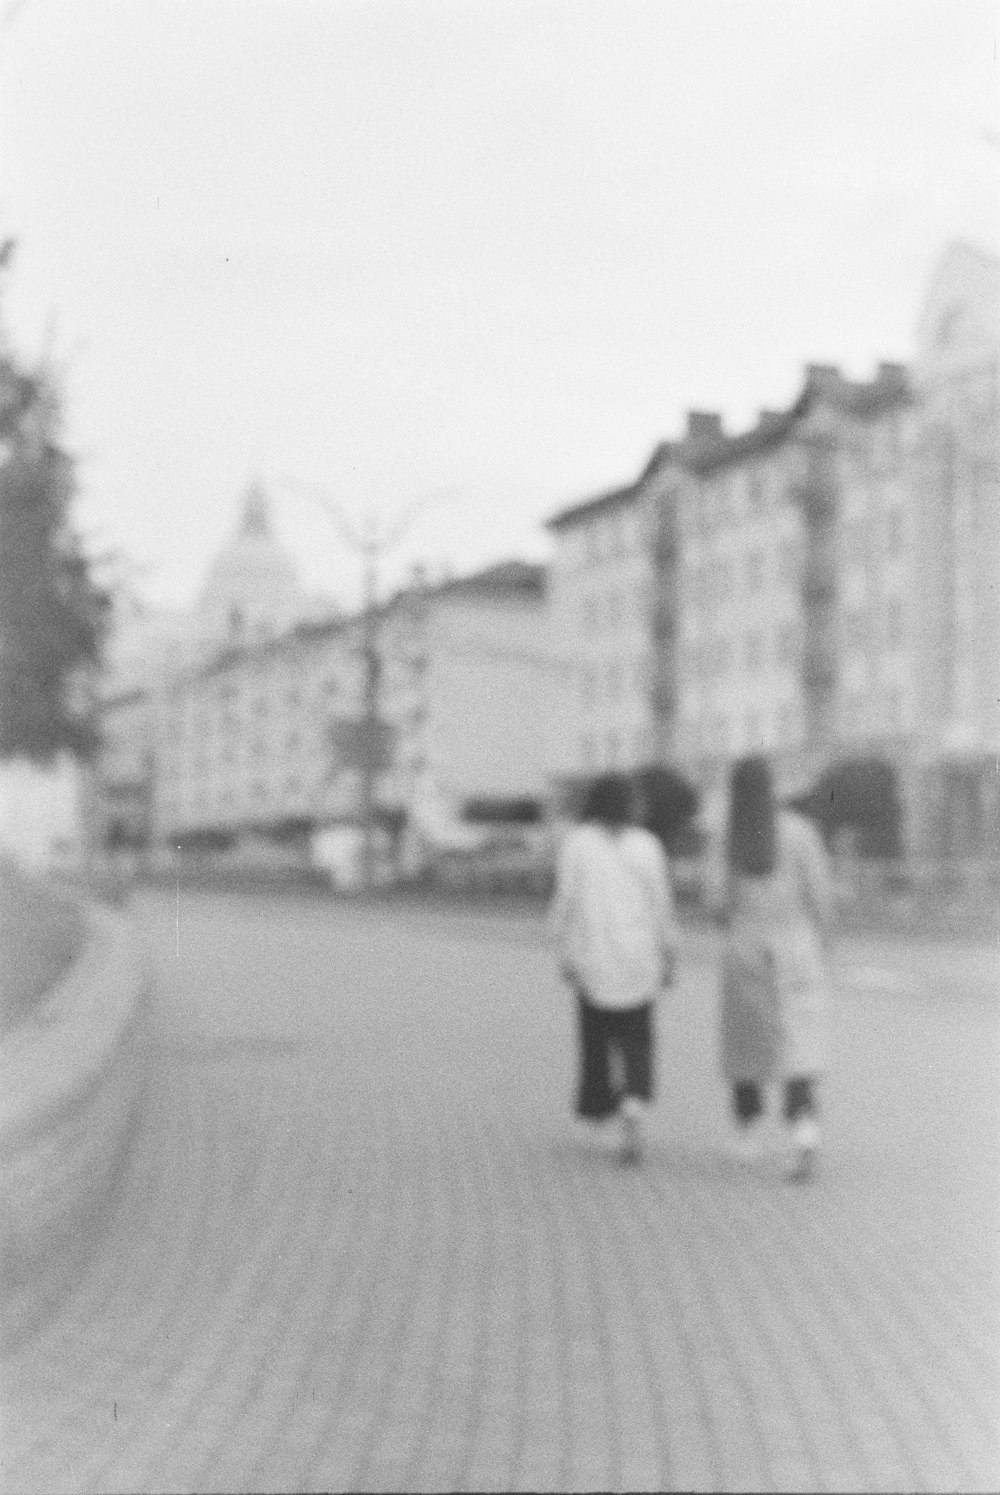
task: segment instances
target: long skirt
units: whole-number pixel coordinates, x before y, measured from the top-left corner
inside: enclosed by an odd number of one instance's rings
[[[577,997],[580,1050],[580,1075],[576,1105],[576,1114],[589,1119],[605,1118],[615,1112],[624,1096],[633,1096],[649,1101],[653,1096],[653,1001],[624,1009],[599,1007],[588,1000],[585,994],[578,990]]]
[[[731,1082],[749,1081],[764,1085],[785,1078],[818,1074],[826,1068],[826,991],[824,965],[817,938],[810,929],[794,929],[777,935],[756,937],[744,930],[729,940],[724,951],[721,974],[720,1044],[723,1075]]]

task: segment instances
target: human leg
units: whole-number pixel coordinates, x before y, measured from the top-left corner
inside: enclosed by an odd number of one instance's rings
[[[792,1159],[789,1172],[790,1179],[799,1182],[807,1181],[813,1176],[820,1138],[815,1091],[815,1076],[794,1076],[787,1080],[785,1086],[784,1115],[790,1129],[792,1144]]]
[[[583,992],[577,991],[578,1030],[580,1049],[580,1072],[576,1105],[577,1114],[591,1120],[603,1119],[615,1112],[619,1099],[611,1083],[610,1064],[610,1036],[606,1013],[589,1002]]]
[[[760,1085],[756,1081],[742,1080],[733,1083],[731,1096],[733,1113],[736,1124],[736,1132],[733,1142],[733,1149],[738,1157],[744,1160],[751,1160],[760,1153],[760,1123],[764,1110],[764,1096]]]
[[[622,1132],[622,1160],[630,1165],[640,1162],[644,1146],[645,1111],[653,1096],[653,1006],[651,1002],[617,1014],[617,1047],[621,1058],[623,1073],[621,1110]]]

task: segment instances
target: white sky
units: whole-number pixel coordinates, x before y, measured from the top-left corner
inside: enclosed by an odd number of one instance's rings
[[[246,482],[292,475],[327,486],[356,517],[375,507],[391,514],[425,491],[450,487],[458,497],[418,521],[398,557],[467,567],[507,553],[545,553],[539,524],[558,507],[632,478],[658,440],[679,433],[687,407],[719,408],[733,427],[795,397],[805,361],[836,362],[860,377],[881,358],[907,359],[928,274],[948,240],[1000,241],[999,6],[962,3],[655,3],[269,4],[3,0],[0,66],[5,172],[0,197],[0,230],[20,240],[3,312],[22,351],[39,350],[51,325],[58,354],[66,359],[67,438],[81,457],[78,519],[94,546],[119,546],[145,568],[141,588],[157,602],[192,601],[209,559],[232,531]],[[307,582],[354,601],[359,568],[323,517],[302,495],[275,491],[273,515]]]

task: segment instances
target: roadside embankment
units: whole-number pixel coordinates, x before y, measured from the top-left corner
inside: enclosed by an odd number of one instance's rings
[[[84,927],[80,951],[63,975],[4,1033],[0,1055],[0,1189],[4,1202],[0,1288],[3,1347],[8,1349],[33,1328],[70,1286],[82,1267],[120,1172],[131,1130],[145,1088],[147,1049],[145,1040],[148,979],[127,919],[105,908],[81,909]]]

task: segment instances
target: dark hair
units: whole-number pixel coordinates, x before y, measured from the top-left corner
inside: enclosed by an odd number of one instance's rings
[[[618,829],[630,822],[633,805],[633,791],[629,780],[621,774],[607,774],[596,778],[590,786],[584,800],[580,817],[582,821],[597,822],[609,828]]]
[[[733,873],[751,877],[763,877],[773,873],[776,862],[776,814],[771,771],[767,760],[759,756],[747,756],[736,761],[731,772],[727,852],[728,866]]]
[[[699,805],[698,792],[680,774],[664,766],[654,765],[637,770],[633,779],[641,812],[641,824],[660,840],[668,854],[678,851],[690,840],[695,816]]]

